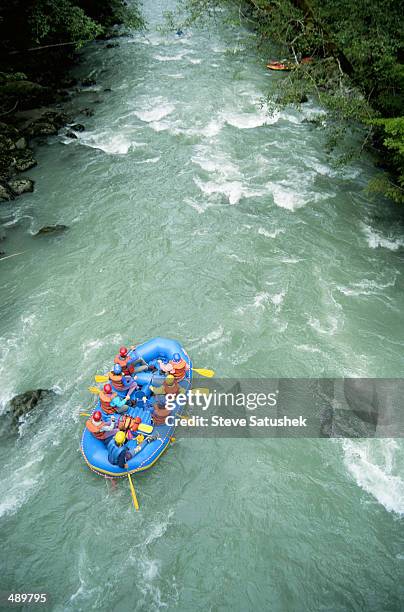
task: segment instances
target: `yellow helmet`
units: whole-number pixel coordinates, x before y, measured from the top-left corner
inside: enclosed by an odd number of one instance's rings
[[[172,374],[168,374],[166,378],[166,382],[168,385],[172,385],[174,383],[175,379],[175,378]]]
[[[118,431],[115,435],[115,437],[114,438],[117,445],[120,446],[125,442],[126,436],[125,432],[121,431]]]
[[[140,435],[137,435],[136,440],[138,444],[141,444],[144,440],[144,436],[142,434],[138,434]]]

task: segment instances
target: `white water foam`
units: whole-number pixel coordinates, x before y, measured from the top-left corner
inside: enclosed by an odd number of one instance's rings
[[[274,202],[278,207],[284,208],[291,211],[294,211],[304,206],[307,202],[307,198],[300,192],[295,191],[291,188],[280,184],[270,183],[268,187],[273,196]]]
[[[258,112],[244,113],[225,113],[223,117],[226,123],[239,129],[251,129],[266,125],[273,124],[277,122],[279,118],[279,113],[275,113],[271,115],[264,109]]]
[[[376,281],[368,279],[364,279],[355,283],[355,282],[348,286],[337,286],[337,289],[342,293],[347,296],[372,295],[383,294],[384,296],[384,291],[386,288],[395,286],[397,278],[397,273],[393,280],[385,283],[377,283]]]
[[[175,106],[173,104],[161,99],[156,99],[144,109],[134,111],[134,114],[140,119],[145,122],[157,122],[167,116],[175,110]]]
[[[392,251],[397,251],[399,248],[404,246],[404,239],[400,238],[388,238],[384,237],[378,232],[363,222],[361,225],[362,230],[366,236],[369,247],[374,249],[379,248],[385,248]]]
[[[179,61],[182,60],[185,55],[189,53],[188,49],[184,49],[177,54],[175,55],[167,55],[157,54],[153,56],[153,58],[161,62]]]
[[[258,227],[258,234],[268,238],[275,238],[279,235],[286,232],[284,229],[276,229],[272,231],[269,231],[262,227]]]
[[[220,182],[216,182],[212,181],[204,182],[198,178],[194,178],[195,184],[200,188],[202,192],[209,196],[213,194],[221,194],[225,196],[228,200],[231,205],[237,204],[243,195],[243,187],[242,182],[238,181]]]
[[[344,462],[347,469],[361,488],[371,495],[390,512],[394,512],[402,516],[404,515],[404,479],[398,475],[397,456],[400,449],[397,440],[389,439],[356,441],[347,439],[342,442],[344,453]]]
[[[89,147],[101,150],[109,154],[124,155],[128,153],[129,149],[133,146],[143,146],[143,143],[132,142],[128,137],[121,133],[103,132],[82,134],[79,140],[83,144]]]

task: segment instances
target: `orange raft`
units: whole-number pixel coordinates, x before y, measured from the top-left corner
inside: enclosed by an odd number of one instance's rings
[[[277,60],[270,60],[266,66],[268,69],[272,70],[285,71],[289,71],[299,65],[299,64],[293,63],[286,60],[281,61]],[[312,57],[304,57],[300,62],[300,64],[304,64],[311,63],[313,59]]]
[[[280,62],[271,62],[266,65],[267,69],[273,70],[284,71],[288,71],[292,69],[292,65],[287,64]]]

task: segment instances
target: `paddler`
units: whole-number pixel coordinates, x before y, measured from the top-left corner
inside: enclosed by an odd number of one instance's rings
[[[107,414],[112,414],[117,413],[121,414],[127,410],[129,400],[128,396],[124,398],[120,398],[117,393],[114,393],[110,384],[106,383],[103,388],[99,395],[100,405],[103,411]]]
[[[158,361],[160,369],[164,372],[168,374],[172,374],[175,378],[178,383],[186,377],[186,373],[189,369],[189,364],[183,359],[179,353],[174,353],[172,359],[166,363],[161,360]]]
[[[126,400],[129,400],[131,395],[138,387],[137,382],[129,375],[125,375],[124,376],[122,366],[116,363],[113,367],[112,371],[109,372],[109,378],[114,389],[121,391],[126,391]]]
[[[149,367],[143,358],[130,356],[128,350],[125,346],[121,346],[119,350],[119,354],[114,358],[114,363],[120,365],[122,369],[124,375],[131,375],[147,370]],[[135,348],[132,345],[131,350]]]
[[[157,387],[150,385],[150,389],[154,395],[164,395],[171,394],[175,396],[180,393],[183,394],[185,393],[185,389],[181,387],[175,378],[174,374],[168,374],[165,379],[161,386]]]
[[[161,425],[165,424],[166,417],[170,415],[172,411],[165,408],[165,404],[163,402],[157,401],[154,405],[154,409],[153,411],[152,418],[154,425]]]
[[[115,417],[116,416],[112,415],[110,421],[111,422],[103,421],[101,412],[97,409],[89,418],[86,423],[86,428],[92,433],[94,437],[100,440],[105,441],[112,437],[116,434],[118,430],[115,425]]]
[[[113,465],[118,465],[121,469],[128,468],[127,462],[133,457],[135,453],[131,452],[128,447],[126,441],[126,434],[122,431],[118,431],[115,435],[113,439],[109,442],[107,447],[108,451],[108,461]]]

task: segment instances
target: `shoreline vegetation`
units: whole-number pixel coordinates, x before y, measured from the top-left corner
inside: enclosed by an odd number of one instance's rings
[[[71,125],[67,135],[72,138],[77,138],[75,132],[84,130],[83,124],[73,124],[73,119],[64,111],[64,105],[69,99],[69,90],[79,87],[83,88],[95,85],[91,77],[79,83],[69,75],[70,69],[79,62],[78,51],[85,43],[94,40],[106,40],[105,48],[114,47],[119,43],[107,41],[125,33],[124,28],[142,28],[144,23],[136,3],[132,2],[130,7],[122,0],[10,0],[0,7],[0,202],[13,200],[21,194],[34,191],[34,181],[20,173],[27,171],[37,163],[29,146],[31,140],[56,134],[63,125]],[[85,116],[94,114],[91,108],[84,108],[80,113]]]
[[[275,91],[268,96],[269,109],[273,111],[289,104],[298,106],[312,96],[327,110],[327,120],[319,122],[328,131],[328,150],[341,164],[369,149],[376,154],[377,164],[385,171],[369,184],[369,192],[379,193],[399,204],[404,204],[404,38],[402,26],[402,4],[389,0],[359,0],[354,3],[348,0],[182,0],[176,13],[167,13],[167,20],[171,27],[184,29],[196,22],[212,17],[219,8],[232,7],[237,9],[237,20],[255,33],[255,42],[260,55],[270,60],[275,50],[293,69],[287,71],[284,78],[277,79]],[[349,148],[345,138],[349,134],[354,134],[359,143],[356,148]]]

